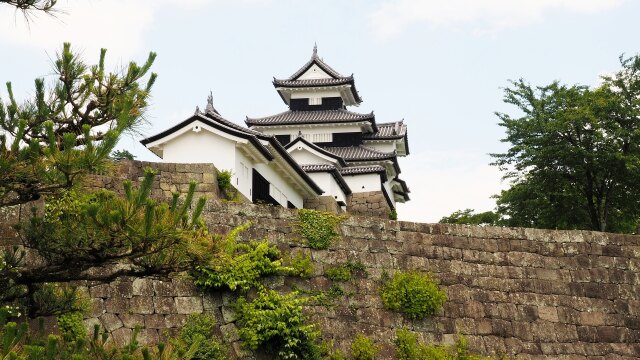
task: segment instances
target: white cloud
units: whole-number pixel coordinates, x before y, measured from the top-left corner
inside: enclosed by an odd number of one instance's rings
[[[490,197],[508,186],[501,182],[501,174],[496,167],[488,165],[490,161],[488,156],[467,152],[443,152],[441,153],[412,153],[401,165],[402,170],[401,178],[405,179],[411,191],[410,196],[411,200],[407,203],[398,205],[399,220],[435,223],[442,217],[450,214],[454,211],[469,208],[479,211],[493,210],[496,201]]]
[[[168,8],[191,11],[216,3],[248,5],[267,0],[244,0],[240,1],[224,0],[61,0],[56,7],[58,11],[55,17],[31,11],[31,22],[26,22],[23,13],[5,5],[0,6],[0,43],[23,48],[32,48],[54,52],[61,48],[63,42],[69,42],[78,49],[84,50],[86,56],[97,56],[100,48],[108,48],[108,58],[112,60],[129,59],[138,51],[144,49],[144,35],[151,25],[158,10]]]
[[[423,22],[435,27],[455,28],[468,27],[474,32],[492,32],[525,25],[541,21],[547,13],[554,11],[573,13],[595,13],[608,10],[616,7],[627,0],[394,0],[383,3],[371,14],[371,20],[375,33],[382,38],[389,38],[402,32],[410,25]]]

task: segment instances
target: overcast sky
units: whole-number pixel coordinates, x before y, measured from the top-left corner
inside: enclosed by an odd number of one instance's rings
[[[143,131],[148,137],[190,116],[198,104],[203,109],[209,91],[213,92],[216,109],[228,119],[243,125],[244,116],[258,117],[284,111],[286,107],[271,84],[272,77],[288,77],[310,58],[314,42],[318,43],[318,53],[327,63],[346,76],[353,73],[364,102],[352,112],[375,112],[378,123],[404,119],[408,126],[411,155],[400,160],[403,176],[411,190],[411,201],[398,207],[399,219],[432,223],[457,209],[492,210],[496,203],[490,197],[506,186],[488,154],[506,150],[494,111],[516,111],[502,103],[502,89],[510,79],[525,78],[533,84],[545,84],[557,79],[567,83],[596,84],[599,75],[617,70],[619,55],[639,53],[640,0],[334,0],[59,0],[60,13],[54,18],[38,15],[27,26],[21,13],[0,4],[0,82],[12,81],[17,98],[23,99],[33,94],[34,77],[51,77],[51,62],[63,42],[70,41],[89,63],[97,62],[100,47],[108,48],[108,62],[115,67],[133,60],[143,62],[149,50],[159,53],[153,70],[159,74],[147,118],[151,124]],[[142,160],[159,161],[135,139],[124,139],[118,148],[126,148]],[[6,91],[2,88],[0,95],[6,100]]]

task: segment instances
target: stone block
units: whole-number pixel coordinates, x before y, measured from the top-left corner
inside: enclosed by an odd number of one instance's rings
[[[165,328],[166,324],[164,315],[160,314],[153,314],[149,315],[144,315],[144,324],[145,328],[158,329],[160,329]]]
[[[153,280],[149,279],[141,278],[137,278],[132,283],[132,295],[137,296],[153,296],[154,294]]]
[[[164,316],[165,320],[165,326],[168,328],[180,328],[184,326],[186,322],[187,316],[183,314],[169,314]]]
[[[122,327],[111,332],[111,339],[116,345],[121,347],[126,345],[130,343],[133,334],[132,329]]]
[[[137,337],[138,342],[142,345],[149,345],[156,344],[159,342],[160,338],[159,333],[157,329],[156,329],[145,328],[140,330]]]
[[[179,314],[183,314],[202,313],[203,311],[203,306],[202,297],[196,297],[190,296],[192,297],[175,297],[175,302],[178,315]]]
[[[173,289],[175,296],[179,296],[184,297],[200,295],[200,292],[197,287],[193,284],[193,280],[180,278],[178,279],[173,279],[172,282]]]
[[[104,303],[106,313],[127,313],[130,309],[130,299],[126,298],[118,297],[112,297],[106,299]]]
[[[94,298],[106,298],[110,297],[110,285],[108,284],[101,284],[90,287],[89,292],[90,292],[90,296]]]
[[[163,297],[157,296],[153,298],[155,313],[160,314],[173,314],[177,313],[177,311],[175,303],[174,298],[170,297]]]
[[[154,313],[154,307],[153,298],[149,296],[133,296],[130,301],[130,312],[137,314],[150,314]]]
[[[233,307],[227,306],[222,306],[221,310],[222,314],[223,321],[226,323],[230,323],[235,321],[236,319],[235,311],[234,311]]]
[[[136,326],[143,327],[145,324],[144,320],[144,316],[139,314],[134,314],[124,313],[118,315],[119,318],[122,322],[124,327],[132,329],[136,327]]]
[[[170,281],[155,280],[153,281],[153,285],[154,291],[156,296],[163,296],[167,297],[176,295],[173,289],[173,283]]]
[[[232,323],[220,326],[220,330],[223,336],[224,341],[227,342],[234,342],[239,340],[238,330],[235,324],[233,323]]]
[[[99,317],[103,327],[109,332],[111,332],[124,326],[122,322],[118,317],[117,315],[109,313],[106,313]]]

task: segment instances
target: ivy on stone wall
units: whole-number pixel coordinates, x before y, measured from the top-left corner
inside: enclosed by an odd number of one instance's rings
[[[298,216],[299,220],[296,224],[299,232],[306,240],[308,245],[314,249],[326,249],[335,241],[339,238],[339,235],[336,228],[345,218],[331,213],[323,212],[307,209],[298,209]]]

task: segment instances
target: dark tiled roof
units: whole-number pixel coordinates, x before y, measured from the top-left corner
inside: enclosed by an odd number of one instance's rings
[[[353,175],[373,173],[382,172],[386,172],[385,168],[379,165],[373,165],[369,166],[352,166],[343,168],[340,170],[341,174],[346,175]]]
[[[365,114],[357,113],[342,109],[337,110],[302,111],[286,111],[275,115],[259,118],[248,118],[244,121],[248,126],[259,125],[273,125],[296,124],[327,123],[349,122],[370,121],[375,129],[375,117],[373,113]]]
[[[343,158],[347,161],[360,161],[375,160],[394,159],[397,155],[393,152],[383,152],[360,145],[359,146],[341,147],[323,147],[328,151],[338,156]]]
[[[216,120],[226,126],[231,128],[245,133],[263,138],[265,137],[265,134],[234,123],[221,117],[219,113],[215,112],[208,111],[203,114],[208,117]]]
[[[310,164],[306,165],[300,165],[302,169],[306,172],[322,172],[334,170],[336,169],[336,167],[332,165],[328,164]]]
[[[306,63],[298,70],[287,79],[285,80],[295,80],[305,72],[313,65],[315,64],[328,74],[334,78],[342,78],[343,76],[323,61],[317,54],[317,47],[314,48],[311,59]]]
[[[315,79],[295,80],[286,80],[274,79],[273,82],[274,85],[280,87],[311,87],[334,86],[348,84],[353,84],[354,79],[351,75],[350,77],[336,78],[338,79],[330,78]]]
[[[405,136],[407,128],[402,121],[398,121],[400,122],[382,123],[377,124],[378,130],[377,132],[367,134],[363,134],[363,139],[367,140],[390,139],[399,139]]]

